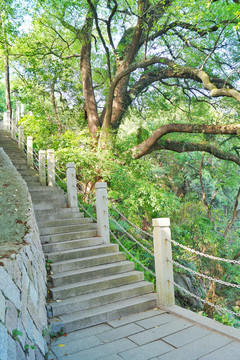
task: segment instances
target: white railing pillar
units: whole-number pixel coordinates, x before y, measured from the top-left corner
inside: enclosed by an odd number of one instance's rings
[[[11,128],[11,113],[8,109],[4,114],[3,122],[4,130],[8,132],[10,132]]]
[[[40,150],[39,153],[39,178],[41,186],[46,186],[46,161],[45,150]]]
[[[20,105],[21,117],[24,117],[24,104],[20,103]],[[20,116],[19,115],[19,117],[20,117]]]
[[[67,181],[67,188],[68,206],[70,208],[77,208],[78,206],[77,193],[76,180],[76,176],[75,163],[67,163],[66,169]]]
[[[18,143],[18,147],[20,151],[21,149],[23,152],[24,144],[24,127],[20,126],[19,129]]]
[[[11,135],[12,139],[16,140],[16,131],[17,121],[16,117],[13,116],[12,118],[12,122]]]
[[[153,224],[154,252],[155,267],[156,279],[157,303],[158,306],[162,306],[166,307],[171,306],[175,304],[174,288],[173,281],[174,281],[173,274],[172,253],[171,244],[170,239],[171,241],[170,218],[159,218],[151,220]]]
[[[52,149],[48,149],[47,152],[47,161],[48,179],[48,186],[55,186],[55,165],[54,150]]]
[[[97,220],[97,230],[98,236],[102,237],[104,243],[108,243],[110,242],[109,229],[109,225],[108,206],[107,185],[105,182],[100,182],[95,185],[96,193],[96,200]]]
[[[28,136],[27,139],[27,163],[28,167],[33,167],[33,138],[32,136]]]
[[[20,117],[20,111],[19,104],[17,101],[16,108],[16,119],[17,125],[19,123]]]

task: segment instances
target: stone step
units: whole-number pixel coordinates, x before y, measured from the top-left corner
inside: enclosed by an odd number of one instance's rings
[[[95,266],[89,268],[79,269],[71,271],[64,273],[53,274],[51,277],[53,286],[55,287],[60,286],[67,284],[73,284],[77,282],[90,280],[98,278],[103,278],[105,277],[122,273],[126,273],[134,270],[134,263],[129,261],[123,261],[119,262]]]
[[[75,218],[79,217],[83,217],[83,215],[80,216],[78,215],[83,213],[79,213],[79,209],[77,208],[56,208],[52,210],[51,209],[43,210],[35,210],[35,213],[38,219],[38,221],[52,220],[64,218]],[[76,215],[76,217],[74,216],[72,217],[71,214]]]
[[[34,202],[34,210],[38,210],[36,211],[43,210],[52,210],[56,208],[66,208],[67,206],[67,202],[65,198],[59,199],[54,199],[50,201],[44,200],[40,202]]]
[[[39,221],[38,226],[40,229],[46,227],[53,227],[60,226],[77,225],[82,224],[93,223],[93,220],[90,218],[81,218],[77,219],[64,219],[52,221],[46,221],[40,222]]]
[[[49,253],[47,254],[46,255],[49,260],[53,262],[58,262],[62,261],[69,260],[84,258],[88,257],[101,255],[115,252],[119,252],[119,248],[117,244],[103,244],[103,245],[88,247],[80,249],[66,250],[67,251]]]
[[[18,147],[18,143],[13,142],[13,143],[9,141],[0,139],[0,144],[2,148],[3,146],[5,153],[10,152],[14,153],[15,151],[21,153],[23,152],[21,151],[20,151]]]
[[[27,161],[26,156],[26,154],[21,151],[18,150],[18,148],[9,150],[4,148],[4,150],[9,157],[9,158],[13,158],[15,160],[24,160],[25,162]]]
[[[39,176],[38,172],[34,169],[30,168],[25,169],[20,171],[19,172],[23,178],[26,176],[28,176],[39,177]]]
[[[84,230],[93,230],[97,228],[97,224],[92,222],[93,223],[79,224],[75,225],[71,225],[52,227],[48,227],[40,228],[40,235],[48,235],[59,234],[76,232]]]
[[[36,176],[23,175],[20,173],[22,177],[26,182],[27,183],[31,183],[38,184],[39,182],[39,178],[40,177]]]
[[[55,210],[57,209],[55,209],[51,211],[47,210],[48,212],[43,214],[41,210],[37,211],[37,209],[35,212],[38,223],[41,222],[48,221],[46,220],[52,221],[59,220],[63,219],[64,221],[68,219],[80,219],[84,217],[84,214],[81,212],[70,212],[72,211],[66,212],[60,212],[56,213]],[[67,210],[70,208],[62,208],[62,210]]]
[[[28,163],[27,162],[26,158],[24,159],[25,158],[16,159],[12,157],[11,160],[14,166],[24,165]]]
[[[23,164],[15,165],[17,164],[14,165],[16,169],[20,172],[24,170],[30,169],[29,168],[27,165],[27,163],[24,164]]]
[[[68,333],[74,331],[95,325],[119,318],[151,309],[156,306],[156,296],[153,292],[149,294],[143,295],[138,297],[134,297],[130,299],[118,301],[110,304],[104,305],[98,307],[94,307],[90,309],[71,313],[71,314],[62,315],[57,319],[50,319],[51,328],[51,332],[55,331],[62,325],[64,331]]]
[[[42,244],[47,243],[53,243],[70,240],[76,240],[86,238],[93,237],[97,236],[97,230],[93,229],[94,230],[84,230],[76,232],[68,233],[56,234],[50,235],[46,235],[40,236],[40,241],[41,239]]]
[[[111,253],[103,254],[100,255],[92,256],[76,259],[67,260],[56,262],[51,264],[51,269],[54,275],[56,273],[69,271],[73,270],[92,266],[101,265],[114,262],[126,260],[126,254],[122,252],[115,252]]]
[[[116,274],[104,277],[104,278],[93,279],[75,283],[73,284],[67,284],[60,286],[52,288],[50,290],[53,300],[60,300],[88,293],[94,293],[94,292],[119,286],[137,282],[144,280],[144,276],[142,272],[136,271],[131,271],[120,274]]]
[[[44,192],[43,191],[39,194],[38,192],[32,192],[31,195],[32,199],[37,202],[46,201],[50,199],[50,195],[48,191]],[[51,195],[51,201],[54,200],[65,199],[63,200],[67,201],[67,195],[66,195],[63,193],[58,193],[52,192]]]
[[[56,316],[69,314],[75,312],[108,304],[110,302],[114,302],[139,296],[154,292],[154,285],[146,281],[141,281],[139,282],[109,289],[103,290],[98,292],[87,294],[82,295],[78,297],[73,297],[57,302],[50,303],[49,306],[51,308],[52,316],[54,317]]]
[[[99,245],[103,244],[103,241],[101,237],[93,237],[91,238],[87,238],[69,241],[53,243],[47,244],[43,244],[42,246],[45,253],[59,252],[64,251],[75,249],[83,248],[86,247]]]
[[[44,193],[48,194],[55,193],[64,193],[62,189],[57,186],[48,186],[36,185],[34,186],[29,188],[29,190],[31,194],[33,193],[40,194]]]

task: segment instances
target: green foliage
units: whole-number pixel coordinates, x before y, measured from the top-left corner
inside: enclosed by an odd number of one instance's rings
[[[13,329],[15,330],[12,330],[12,335],[14,340],[16,341],[20,340],[18,338],[18,336],[22,336],[23,335],[22,332],[17,329]]]

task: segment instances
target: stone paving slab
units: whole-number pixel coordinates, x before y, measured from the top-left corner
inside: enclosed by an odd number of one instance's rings
[[[86,338],[78,339],[71,341],[63,341],[63,343],[59,345],[55,346],[52,347],[52,350],[57,357],[65,356],[66,353],[69,354],[75,353],[91,348],[97,347],[98,345],[102,345],[102,342],[94,335],[93,335]]]
[[[127,337],[129,336],[143,331],[144,329],[140,326],[134,323],[130,323],[121,327],[113,329],[114,330],[107,331],[97,335],[98,338],[103,341],[113,341],[117,340],[121,338]]]
[[[225,360],[240,359],[240,342],[234,340],[229,337],[222,335],[207,328],[171,314],[169,314],[161,310],[151,310],[106,323],[70,333],[66,336],[62,336],[52,343],[52,353],[49,354],[48,360]]]
[[[205,328],[194,325],[194,326],[188,328],[174,334],[164,337],[163,340],[175,347],[180,347],[200,338],[211,334],[211,332]]]
[[[106,344],[102,345],[89,349],[82,351],[78,354],[75,353],[71,355],[63,356],[59,357],[59,360],[91,360],[97,360],[103,358],[105,359],[108,356],[119,353],[122,349],[126,349],[127,350],[136,347],[136,345],[132,342],[126,338],[125,338]]]
[[[205,356],[201,357],[201,360],[218,360],[227,359],[231,360],[232,359],[236,359],[236,360],[240,358],[240,343],[233,342],[229,344],[225,346],[224,346],[217,350]]]
[[[148,329],[165,324],[178,319],[179,318],[171,314],[163,313],[157,316],[138,321],[136,323],[146,329]]]
[[[161,340],[158,340],[153,343],[149,343],[142,346],[139,346],[133,349],[119,353],[120,357],[121,357],[125,360],[130,360],[134,359],[141,360],[147,360],[152,358],[152,357],[160,355],[173,350],[174,348]]]
[[[154,317],[157,315],[165,313],[166,312],[160,309],[156,308],[155,309],[148,311],[139,313],[132,315],[108,322],[109,325],[113,327],[118,327],[123,325],[128,324],[131,322],[137,322],[135,321],[146,319],[150,317]]]
[[[138,345],[142,345],[156,340],[184,329],[188,327],[192,327],[194,325],[193,324],[182,319],[178,319],[176,320],[171,322],[160,326],[159,327],[157,326],[151,329],[141,332],[141,333],[130,336],[129,339],[134,342]]]
[[[228,338],[215,333],[209,335],[178,348],[173,351],[166,354],[158,357],[159,360],[193,360],[198,359],[207,354],[223,346],[232,342],[231,339]]]

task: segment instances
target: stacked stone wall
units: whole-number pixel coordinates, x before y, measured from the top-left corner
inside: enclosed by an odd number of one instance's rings
[[[36,222],[30,195],[28,194],[26,199],[28,203],[28,212],[26,215],[26,226],[27,232],[21,240],[22,246],[16,251],[11,250],[11,254],[6,255],[6,250],[1,257],[1,240],[0,243],[0,360],[44,360],[47,352],[47,327],[46,298],[47,294],[45,260],[41,245],[38,228]],[[17,180],[16,186],[19,190],[19,185],[26,188],[26,183],[18,173],[5,153],[0,148],[0,163],[7,162],[13,173],[12,179]],[[7,203],[6,205],[6,214],[7,212]],[[1,223],[0,225],[0,234],[1,232]],[[6,249],[6,243],[3,248]]]

